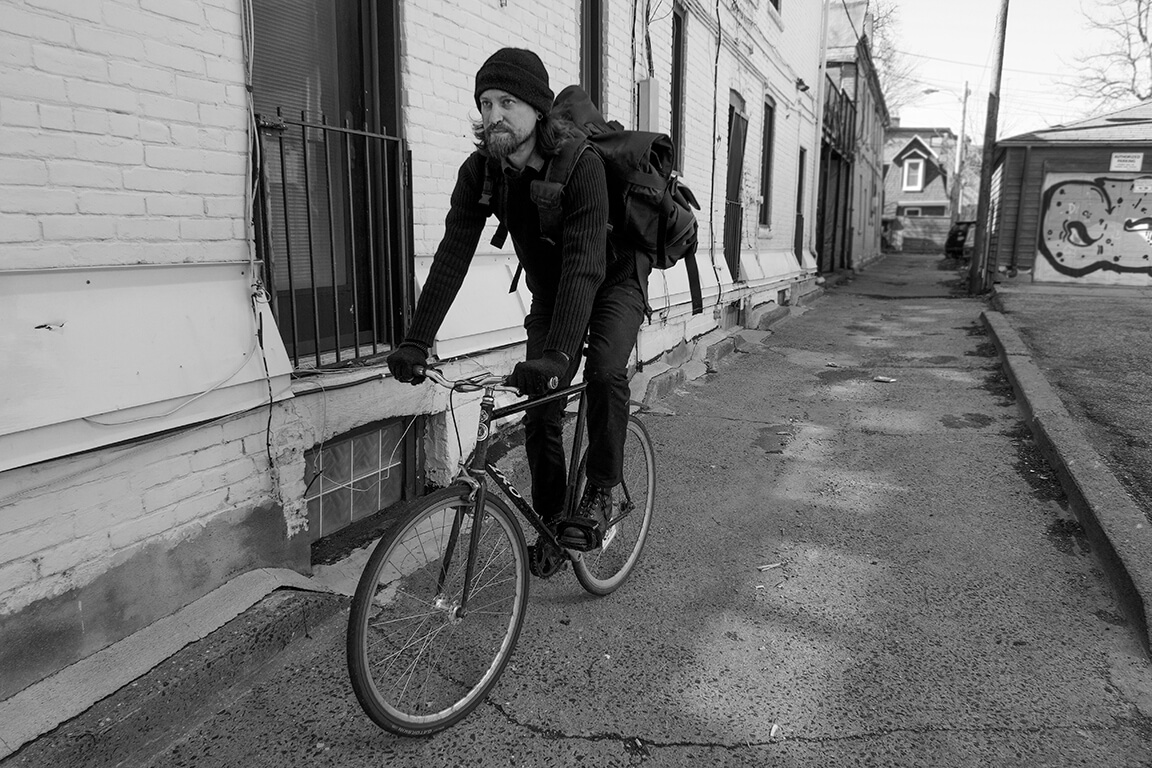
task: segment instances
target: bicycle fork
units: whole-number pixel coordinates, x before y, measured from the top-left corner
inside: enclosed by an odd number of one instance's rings
[[[461,621],[467,613],[467,606],[473,583],[483,524],[487,487],[483,473],[475,468],[484,466],[491,432],[492,415],[495,407],[493,392],[489,387],[482,398],[476,446],[472,458],[456,479],[468,490],[462,493],[463,503],[455,508],[455,513],[437,584],[437,596],[434,602],[435,608],[449,612],[451,621]],[[444,588],[455,552],[464,518],[471,512],[472,519],[462,590],[459,605],[451,605],[444,595]]]

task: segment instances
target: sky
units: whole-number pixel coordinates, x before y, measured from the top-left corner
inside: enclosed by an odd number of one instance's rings
[[[996,20],[1002,0],[899,0],[897,41],[908,62],[912,63],[924,90],[937,89],[937,93],[920,95],[916,101],[899,110],[902,126],[947,126],[959,133],[965,80],[970,88],[965,132],[977,144],[983,144],[987,113],[987,96],[991,89],[995,63]],[[1060,83],[1076,74],[1075,56],[1100,50],[1105,40],[1087,29],[1081,7],[1091,12],[1098,0],[1009,0],[997,136],[1003,138],[1081,119],[1091,114],[1092,104],[1074,100],[1068,87]]]

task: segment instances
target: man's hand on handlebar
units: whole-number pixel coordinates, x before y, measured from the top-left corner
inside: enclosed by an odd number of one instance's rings
[[[541,357],[518,363],[506,381],[507,385],[515,388],[525,395],[537,395],[544,394],[558,388],[567,371],[569,363],[567,356],[556,350],[546,350]]]
[[[387,364],[390,371],[397,380],[415,385],[422,383],[425,379],[424,370],[427,364],[427,350],[420,345],[413,342],[403,342],[387,358]]]

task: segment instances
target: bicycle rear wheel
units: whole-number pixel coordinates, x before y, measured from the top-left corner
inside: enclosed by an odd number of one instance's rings
[[[650,528],[655,499],[655,468],[654,453],[650,438],[642,422],[634,416],[629,416],[624,451],[622,482],[614,491],[612,517],[601,548],[584,553],[574,561],[574,572],[581,586],[592,594],[607,595],[619,588],[629,576],[639,559]],[[576,499],[581,497],[586,480],[587,450],[580,464]]]
[[[448,727],[467,716],[484,698],[496,682],[513,651],[521,629],[528,598],[528,564],[522,528],[503,500],[488,494],[480,529],[480,539],[467,606],[459,610],[476,511],[455,486],[431,494],[391,535],[378,543],[362,574],[352,602],[347,633],[347,660],[352,687],[366,714],[381,727],[400,735],[427,735]]]

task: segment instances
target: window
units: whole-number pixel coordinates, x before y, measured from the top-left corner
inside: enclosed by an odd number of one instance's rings
[[[253,0],[253,96],[259,124],[260,196],[256,203],[257,243],[278,327],[296,367],[321,367],[382,353],[402,337],[405,312],[411,301],[410,199],[406,176],[407,151],[399,133],[399,62],[394,5],[373,0],[299,0],[286,4],[275,0]]]
[[[770,99],[766,99],[764,106],[764,116],[761,179],[761,202],[759,216],[759,223],[763,226],[771,226],[771,203],[774,133],[774,102]]]
[[[913,207],[903,209],[903,215],[907,217],[921,217],[921,209]]]
[[[910,158],[905,160],[903,168],[903,191],[921,191],[923,188],[924,160],[921,158]]]
[[[414,468],[420,464],[415,455],[423,428],[422,416],[376,422],[335,438],[320,446],[305,452],[305,498],[309,522],[308,537],[313,540],[329,535],[394,504],[404,498],[413,498],[419,483]]]
[[[684,107],[685,93],[684,89],[686,53],[685,28],[685,12],[683,6],[676,4],[673,14],[672,49],[671,91],[671,120],[670,131],[675,153],[675,170],[683,170],[684,144],[683,128],[684,124]]]
[[[581,84],[595,105],[601,108],[603,96],[603,13],[602,0],[581,0]]]

